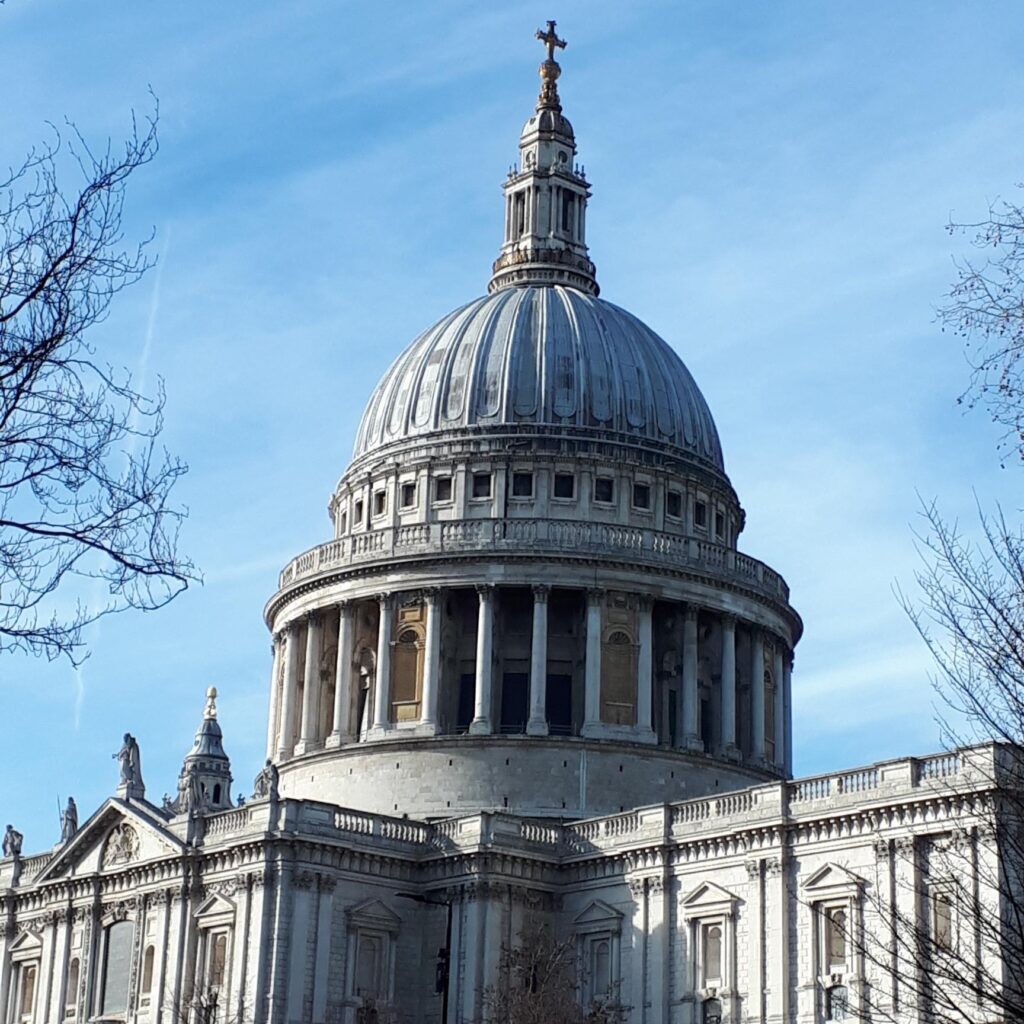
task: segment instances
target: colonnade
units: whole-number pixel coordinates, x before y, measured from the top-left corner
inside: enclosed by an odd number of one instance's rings
[[[357,608],[365,602],[344,601],[293,620],[274,636],[274,666],[266,755],[279,761],[320,748],[410,733],[429,736],[442,732],[439,704],[441,694],[443,590],[385,593],[375,598],[377,613],[371,673],[356,655]],[[791,654],[784,640],[734,615],[689,604],[682,605],[682,645],[674,720],[670,731],[661,715],[660,742],[791,773]],[[646,595],[635,595],[635,718],[632,726],[613,725],[602,719],[602,634],[605,591],[587,590],[583,624],[583,706],[578,735],[656,744],[655,699],[659,675],[655,664],[654,601]],[[472,736],[495,733],[495,586],[477,585],[472,717],[467,728]],[[413,601],[423,608],[422,661],[416,681],[415,718],[396,722],[393,704],[393,653],[396,646],[396,609]],[[549,586],[534,585],[532,591],[527,735],[548,735]],[[709,750],[711,737],[702,737],[700,666],[710,634],[717,638],[715,689],[716,747]],[[321,652],[323,629],[338,616],[333,686],[325,686]],[[750,725],[742,753],[737,718],[738,682],[743,674]],[[738,668],[738,630],[742,631],[750,661],[744,672]],[[357,691],[366,690],[366,707],[360,712]],[[304,671],[300,680],[300,645],[305,643]],[[320,706],[326,695],[332,697],[333,708]],[[764,659],[768,643],[773,653],[769,662]],[[706,628],[710,619],[719,629]]]

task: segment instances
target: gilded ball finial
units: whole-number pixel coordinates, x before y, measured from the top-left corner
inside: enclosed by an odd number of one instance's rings
[[[565,40],[559,38],[555,30],[556,24],[555,20],[549,20],[545,31],[538,29],[535,36],[547,47],[547,58],[540,66],[539,71],[542,81],[542,87],[538,103],[538,109],[542,108],[561,109],[556,83],[561,71],[559,64],[554,59],[555,49],[564,49],[567,44]]]
[[[216,705],[217,691],[216,687],[210,686],[207,691],[207,701],[204,713],[204,718],[216,718],[217,714]]]

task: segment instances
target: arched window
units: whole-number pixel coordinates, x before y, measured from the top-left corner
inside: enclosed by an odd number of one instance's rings
[[[423,664],[423,644],[421,634],[418,629],[404,628],[399,634],[393,648],[391,677],[392,720],[396,722],[413,721],[419,718],[420,710],[419,703]]]
[[[223,988],[226,976],[228,941],[228,934],[225,930],[211,934],[209,941],[209,949],[207,969],[207,988],[212,991],[218,991]]]
[[[592,943],[591,950],[591,973],[592,977],[591,990],[595,998],[603,996],[610,990],[612,982],[611,973],[611,958],[610,941],[605,937]]]
[[[155,952],[153,945],[149,945],[146,949],[143,960],[143,965],[141,991],[143,996],[148,996],[151,992],[152,988]]]
[[[707,925],[704,930],[704,980],[707,987],[720,985],[722,978],[722,929],[720,925]]]
[[[69,964],[65,997],[65,1018],[72,1018],[77,1015],[78,995],[80,980],[80,960],[76,957],[71,960]]]
[[[829,988],[826,993],[826,1019],[833,1021],[847,1020],[849,1003],[847,986],[837,985]]]
[[[637,677],[637,650],[632,636],[623,628],[616,628],[607,633],[602,646],[601,675],[602,721],[615,725],[634,725],[636,720],[635,712]]]
[[[841,908],[831,908],[826,911],[826,951],[827,965],[830,971],[846,968],[847,952],[847,915],[845,910]]]
[[[106,1016],[124,1016],[128,1006],[129,972],[133,941],[133,925],[129,920],[112,923],[106,930],[105,936],[103,980],[101,1002],[101,1015]]]
[[[34,1009],[38,972],[38,966],[34,964],[28,964],[20,968],[20,991],[18,1003],[19,1009],[19,1019],[24,1020],[31,1020]]]

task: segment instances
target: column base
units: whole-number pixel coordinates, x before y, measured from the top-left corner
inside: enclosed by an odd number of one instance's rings
[[[657,745],[658,741],[658,737],[652,728],[638,728],[634,737],[635,741],[640,743],[652,745]]]
[[[604,724],[598,721],[583,722],[580,732],[580,735],[584,737],[599,738],[606,734]]]
[[[549,734],[548,722],[544,719],[530,719],[527,724],[526,731],[527,735],[534,736],[545,736]]]
[[[393,731],[393,727],[390,723],[386,725],[375,725],[370,727],[366,732],[364,738],[365,741],[377,741],[389,738]]]
[[[727,744],[723,749],[721,755],[726,759],[731,761],[738,762],[742,760],[742,751],[734,744]]]
[[[294,750],[294,756],[300,756],[320,748],[321,744],[318,740],[300,740],[296,744]]]
[[[416,723],[413,731],[416,736],[434,736],[438,734],[438,726],[436,722],[432,721],[424,721],[422,720]]]
[[[686,736],[683,741],[683,749],[688,752],[701,753],[705,753],[705,747],[703,742],[699,737],[693,736]]]
[[[333,732],[324,740],[324,749],[336,749],[348,743],[353,741],[353,737],[349,736],[343,736],[341,733]]]
[[[474,719],[469,726],[469,735],[491,735],[493,731],[491,722],[487,719]]]

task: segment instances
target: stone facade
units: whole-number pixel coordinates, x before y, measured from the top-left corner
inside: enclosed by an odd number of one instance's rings
[[[506,230],[488,294],[441,320],[400,356],[370,399],[351,462],[330,499],[334,538],[291,561],[265,611],[273,641],[266,760],[248,802],[237,805],[212,690],[174,797],[158,807],[146,800],[136,741],[126,735],[117,792],[79,828],[69,809],[60,845],[30,857],[10,830],[0,865],[0,1006],[7,1024],[65,1021],[470,1024],[484,1019],[503,953],[544,928],[572,945],[582,1005],[600,1005],[630,1024],[816,1023],[881,1007],[901,1021],[928,1019],[917,990],[887,960],[909,922],[983,957],[975,927],[997,859],[995,817],[1006,752],[990,746],[792,781],[792,657],[803,627],[781,575],[737,548],[746,516],[727,476],[715,424],[696,384],[673,350],[635,317],[601,299],[585,240],[588,185],[558,97],[554,23],[546,30],[541,98],[520,139],[520,164],[505,182]],[[947,900],[948,849],[958,850],[973,908]]]

